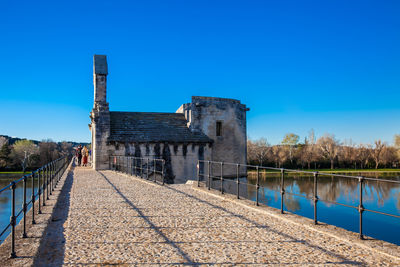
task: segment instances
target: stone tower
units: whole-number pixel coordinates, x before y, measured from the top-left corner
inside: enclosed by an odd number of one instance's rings
[[[94,93],[94,104],[93,109],[90,115],[91,121],[90,127],[92,134],[92,160],[93,168],[97,170],[108,169],[108,160],[107,141],[110,134],[110,118],[109,105],[106,100],[107,78],[108,70],[107,63],[107,59],[105,55],[94,55],[93,60],[93,71]]]
[[[249,109],[238,100],[224,98],[210,97],[192,96],[192,103],[184,104],[177,112],[184,113],[188,122],[188,126],[192,132],[201,132],[205,134],[214,141],[212,147],[212,160],[217,161],[246,164],[247,158],[247,147],[246,124],[246,113]]]

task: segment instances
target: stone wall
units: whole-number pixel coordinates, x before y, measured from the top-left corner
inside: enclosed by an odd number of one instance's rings
[[[107,145],[109,155],[130,156],[149,158],[152,159],[157,158],[161,158],[165,160],[166,164],[165,168],[166,178],[169,182],[178,183],[183,183],[189,180],[197,180],[197,166],[198,160],[211,160],[211,148],[209,145],[199,144],[184,144],[180,143],[176,144],[156,143],[139,144],[137,143],[124,143],[114,142]]]

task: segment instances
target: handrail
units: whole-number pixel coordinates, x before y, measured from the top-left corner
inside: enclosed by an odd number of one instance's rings
[[[69,164],[71,156],[63,156],[35,170],[28,174],[24,175],[20,178],[11,182],[10,184],[0,189],[0,194],[8,189],[11,189],[12,198],[11,205],[11,213],[10,222],[0,233],[1,238],[11,226],[11,252],[10,254],[11,258],[17,257],[15,250],[15,229],[18,223],[23,222],[22,238],[27,238],[26,227],[26,217],[29,205],[31,205],[32,213],[32,219],[31,223],[35,225],[35,201],[38,200],[38,214],[41,214],[41,205],[45,206],[45,196],[47,191],[47,201],[49,198],[49,194],[51,195],[57,184],[61,178]],[[21,209],[16,211],[16,188],[18,183],[23,182],[23,201]],[[32,179],[32,193],[27,202],[27,185],[28,179]],[[35,193],[35,178],[38,178],[37,189],[37,193]],[[16,221],[21,214],[23,214],[23,216],[19,222]],[[43,195],[42,204],[41,201],[41,195]],[[40,181],[42,177],[43,182]]]
[[[114,155],[109,157],[109,169],[117,171],[131,175],[135,175],[148,180],[152,180],[155,182],[160,181],[164,186],[165,182],[165,170],[164,168],[165,164],[165,160],[161,159],[146,157],[122,156]]]
[[[280,190],[270,189],[281,194],[281,206],[280,210],[283,215],[284,213],[284,195],[287,194],[302,197],[314,201],[314,224],[318,224],[317,212],[318,204],[317,206],[318,201],[356,209],[359,214],[359,238],[364,240],[363,227],[363,212],[366,211],[397,218],[400,218],[399,215],[364,208],[363,203],[363,189],[365,181],[375,181],[400,184],[400,181],[363,177],[365,176],[353,176],[329,173],[321,173],[317,171],[312,172],[308,171],[279,168],[233,163],[229,163],[203,160],[199,160],[197,166],[198,186],[200,186],[200,181],[205,180],[209,191],[212,186],[211,180],[220,180],[220,189],[222,195],[224,192],[223,185],[225,181],[233,182],[237,183],[237,187],[236,191],[237,199],[240,199],[240,184],[249,185],[256,187],[256,206],[260,205],[258,199],[260,186],[259,182],[261,170],[278,170],[280,173]],[[317,187],[319,176],[327,176],[344,178],[355,179],[359,182],[359,205],[355,206],[328,200],[322,199],[318,196]],[[285,175],[288,173],[303,173],[313,175],[313,196],[311,197],[291,192],[285,190]],[[247,174],[247,169],[250,168],[255,169],[257,176],[256,184],[251,184],[247,182],[240,182],[239,178],[244,176],[240,174],[240,168],[246,169],[246,176]],[[223,174],[225,165],[237,167],[234,173],[236,180],[228,179]],[[213,174],[213,168],[217,174]],[[204,172],[206,168],[208,172]]]

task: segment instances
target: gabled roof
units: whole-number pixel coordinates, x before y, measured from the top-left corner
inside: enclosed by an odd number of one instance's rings
[[[166,142],[189,143],[209,143],[213,142],[210,138],[203,133],[193,133],[187,126],[187,122],[183,113],[164,113],[142,112],[110,112],[110,134],[109,141],[128,142],[136,142],[140,143],[147,142]]]

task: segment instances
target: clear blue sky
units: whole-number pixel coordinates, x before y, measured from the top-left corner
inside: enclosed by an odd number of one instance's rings
[[[90,141],[89,114],[93,104],[92,54],[107,54],[109,63],[108,100],[112,111],[148,111],[173,112],[183,103],[189,102],[192,95],[225,97],[239,99],[251,109],[248,113],[248,135],[252,138],[266,137],[271,144],[279,143],[285,133],[294,132],[304,138],[312,127],[318,136],[330,132],[341,140],[352,138],[356,142],[370,143],[379,138],[391,144],[393,135],[400,132],[400,1],[186,1],[47,1],[12,1],[2,0],[0,10],[0,134],[41,140],[47,138],[55,140]]]

